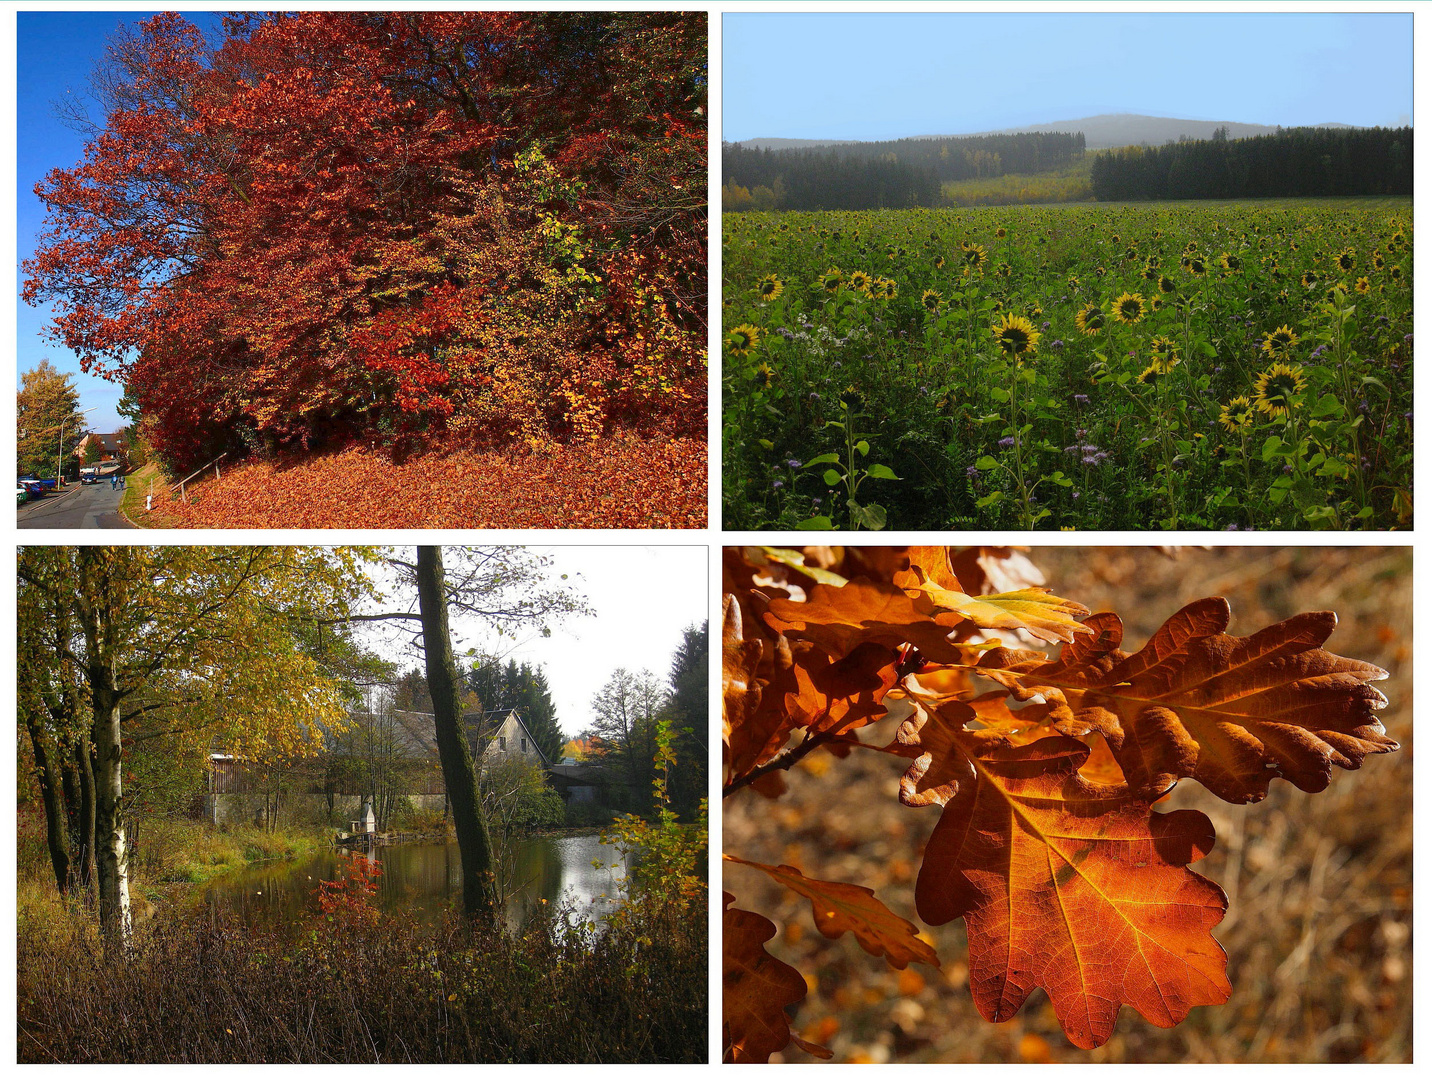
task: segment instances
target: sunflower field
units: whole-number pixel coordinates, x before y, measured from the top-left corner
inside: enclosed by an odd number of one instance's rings
[[[1412,524],[1412,237],[1410,200],[1321,199],[849,212],[730,213],[723,218],[723,525],[729,529],[957,529],[961,528],[1200,529],[1395,529]]]

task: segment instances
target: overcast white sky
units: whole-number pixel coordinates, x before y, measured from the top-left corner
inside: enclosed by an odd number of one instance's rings
[[[547,639],[536,635],[500,640],[478,621],[453,614],[452,630],[459,668],[466,670],[472,659],[461,654],[469,647],[545,668],[560,725],[570,738],[589,725],[591,700],[616,668],[649,669],[665,684],[673,654],[687,625],[701,625],[708,617],[707,549],[703,546],[532,546],[531,551],[552,555],[552,577],[565,573],[594,610],[594,615],[566,620]],[[374,627],[371,645],[408,669],[422,666],[421,653],[403,646],[390,627]]]

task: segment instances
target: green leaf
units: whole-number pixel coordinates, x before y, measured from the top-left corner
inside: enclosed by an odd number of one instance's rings
[[[897,480],[901,479],[887,466],[882,464],[875,464],[870,466],[867,471],[867,475],[872,478],[892,480]]]
[[[1328,393],[1321,396],[1311,411],[1311,417],[1318,418],[1329,416],[1342,412],[1342,405],[1335,395]]]
[[[769,440],[762,438],[757,440],[759,445],[765,450],[769,451],[774,449],[774,444]]]
[[[988,455],[984,455],[979,458],[975,464],[976,469],[983,471],[987,471],[1000,467],[996,459]]]
[[[854,449],[863,457],[868,455],[869,451],[869,445],[867,441],[862,440],[855,443]]]
[[[842,480],[842,474],[834,469],[827,469],[823,474],[823,479],[827,486],[832,487],[839,486]]]
[[[833,452],[818,455],[801,467],[808,468],[822,464],[838,464],[840,460],[839,455]]]
[[[885,508],[878,504],[871,504],[857,509],[857,515],[862,525],[873,531],[878,531],[885,527],[887,520],[887,513]]]
[[[1002,387],[991,387],[989,392],[991,397],[995,400],[1001,402],[1007,402],[1010,397],[1010,392]]]
[[[807,518],[795,525],[796,530],[826,531],[834,529],[831,519],[823,515]]]
[[[975,505],[978,509],[997,504],[1004,499],[1004,493],[1001,491],[996,491],[978,500]]]

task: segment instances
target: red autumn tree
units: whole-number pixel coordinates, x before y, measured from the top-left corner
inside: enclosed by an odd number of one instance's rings
[[[85,368],[130,384],[157,452],[182,465],[240,445],[314,445],[368,435],[453,434],[498,444],[591,438],[617,427],[679,434],[704,429],[705,21],[698,13],[329,12],[232,16],[214,47],[179,14],[161,14],[112,47],[102,89],[107,118],[78,166],[52,172],[36,190],[49,209],[49,229],[26,268],[25,300],[56,305],[52,336],[78,353]]]

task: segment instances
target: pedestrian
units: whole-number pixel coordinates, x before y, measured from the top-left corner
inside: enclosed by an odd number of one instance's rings
[[[111,482],[111,489],[114,490],[117,488],[116,476],[112,474],[110,478]]]

